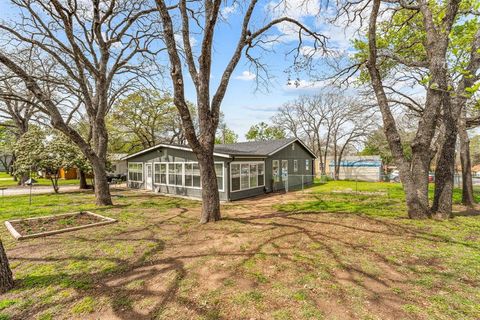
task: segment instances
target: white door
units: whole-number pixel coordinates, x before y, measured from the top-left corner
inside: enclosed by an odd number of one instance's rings
[[[153,175],[152,164],[146,164],[145,167],[145,189],[149,189],[149,190],[153,189]]]

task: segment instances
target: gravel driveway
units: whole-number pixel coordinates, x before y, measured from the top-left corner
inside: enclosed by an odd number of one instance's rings
[[[0,188],[0,195],[6,196],[21,195],[25,195],[30,193],[30,187],[20,187],[16,186],[13,187]],[[54,191],[51,186],[33,186],[32,189],[32,194],[40,194],[53,193]],[[60,192],[65,192],[80,191],[78,185],[67,185],[63,186],[60,186]]]

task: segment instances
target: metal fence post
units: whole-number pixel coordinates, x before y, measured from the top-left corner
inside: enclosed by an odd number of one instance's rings
[[[304,176],[302,173],[302,193],[304,190]]]
[[[357,174],[355,179],[356,185],[356,193],[358,196],[358,178]]]

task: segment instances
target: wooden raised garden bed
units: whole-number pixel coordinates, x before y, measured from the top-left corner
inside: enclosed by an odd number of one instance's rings
[[[82,211],[82,212],[63,214],[31,218],[10,220],[5,222],[7,228],[15,239],[20,240],[57,234],[65,232],[73,231],[91,227],[109,224],[116,222],[117,220],[99,215],[88,211]]]

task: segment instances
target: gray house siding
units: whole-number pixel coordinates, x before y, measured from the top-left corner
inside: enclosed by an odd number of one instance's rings
[[[285,189],[285,183],[282,179],[284,172],[282,166],[282,160],[288,160],[288,165],[287,169],[289,182],[288,186],[290,188],[298,186],[302,184],[302,175],[304,184],[309,184],[313,183],[313,163],[314,157],[298,142],[294,142],[270,156],[267,160],[266,167],[267,175],[269,179],[266,184],[267,192],[276,191]],[[279,181],[274,181],[273,170],[273,161],[278,159],[280,168],[280,176]],[[297,160],[298,166],[297,172],[294,172],[294,160]],[[309,162],[309,167],[307,170],[305,162],[307,159]],[[292,150],[292,145],[295,145],[294,150]]]
[[[147,177],[146,172],[146,164],[151,164],[154,171],[154,162],[166,162],[170,163],[179,162],[183,163],[194,162],[198,162],[195,156],[191,151],[166,148],[160,148],[128,159],[128,163],[143,163],[143,182],[141,183],[135,182],[128,180],[128,188],[146,189],[146,181]],[[153,173],[151,179],[152,188],[147,188],[156,192],[190,197],[201,198],[201,188],[167,185],[153,184],[154,172]],[[214,157],[214,161],[223,163],[223,168],[224,182],[223,191],[219,191],[220,200],[227,201],[228,199],[228,178],[227,174],[228,168],[227,161],[228,159],[220,157]],[[220,185],[218,189],[222,189]]]
[[[265,186],[256,188],[232,192],[230,190],[230,200],[235,200],[260,195],[266,193],[277,191],[285,189],[285,184],[280,176],[280,181],[274,181],[273,172],[273,161],[278,159],[281,168],[281,160],[287,160],[288,162],[289,188],[294,188],[302,185],[302,178],[304,184],[309,184],[313,183],[313,165],[314,157],[300,143],[295,141],[290,145],[287,146],[268,157],[264,158],[236,158],[231,162],[265,161]],[[297,160],[298,166],[297,172],[294,172],[294,160]],[[306,169],[305,161],[309,161],[309,168]],[[280,175],[282,174],[282,170],[280,168]],[[293,150],[291,145],[295,146]],[[230,175],[229,177],[229,185],[230,183]]]

